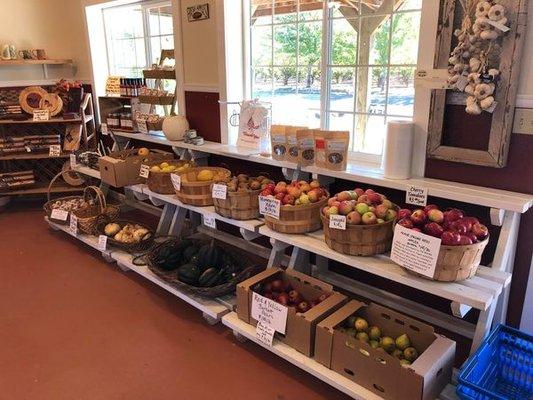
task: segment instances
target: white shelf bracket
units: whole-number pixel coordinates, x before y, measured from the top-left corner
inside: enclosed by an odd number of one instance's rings
[[[250,241],[262,236],[262,235],[257,232],[254,232],[241,227],[239,230],[241,235],[245,240]]]
[[[167,203],[163,206],[163,210],[157,228],[156,233],[160,235],[167,235],[170,230],[173,219],[177,206]]]
[[[325,186],[326,187],[335,182],[335,178],[333,177],[321,175],[314,173],[312,174],[312,178],[313,180],[317,180],[320,182],[321,186]]]
[[[288,244],[275,239],[271,238],[270,241],[272,248],[270,256],[268,261],[267,268],[275,267],[279,267],[280,266],[285,255],[285,249],[291,245]]]
[[[130,271],[130,268],[124,263],[120,261],[117,261],[117,265],[121,271],[125,272]]]
[[[504,219],[504,218],[506,211],[502,209],[492,208],[490,210],[490,214],[491,224],[495,226],[502,226]]]
[[[464,318],[466,315],[472,308],[471,306],[466,305],[455,302],[452,302],[450,306],[451,306],[451,310],[453,315],[458,318]]]
[[[188,149],[188,152],[190,157],[189,159],[194,161],[197,165],[203,166],[207,165],[207,160],[209,156],[209,153],[202,152],[196,150]]]
[[[165,201],[151,195],[148,195],[149,199],[153,205],[158,206],[162,206],[168,204]]]
[[[202,314],[203,317],[209,325],[214,325],[218,323],[219,321],[219,319],[213,317],[204,312]]]
[[[309,176],[309,174],[301,171],[300,166],[299,166],[295,169],[283,167],[282,172],[285,178],[286,179],[291,181],[298,180],[307,180]]]
[[[289,262],[288,269],[293,269],[307,274],[311,273],[311,269],[309,259],[309,252],[301,249],[297,247],[293,247],[291,257]]]
[[[181,233],[188,211],[188,210],[182,207],[176,207],[176,209],[172,218],[172,219],[169,230],[169,235],[174,236],[179,236]]]
[[[180,160],[190,160],[190,154],[187,150],[187,149],[176,147],[173,146],[172,149],[174,153],[178,156]]]
[[[115,261],[111,256],[110,254],[106,252],[102,252],[101,254],[103,258],[106,262],[111,263],[115,262]]]

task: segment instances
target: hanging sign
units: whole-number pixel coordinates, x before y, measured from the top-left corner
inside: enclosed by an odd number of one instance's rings
[[[449,89],[450,87],[448,80],[448,69],[420,69],[415,72],[414,81],[415,86],[423,87],[429,89]]]
[[[121,77],[117,76],[110,76],[107,78],[105,90],[107,96],[114,97],[120,97],[121,95],[120,85]]]

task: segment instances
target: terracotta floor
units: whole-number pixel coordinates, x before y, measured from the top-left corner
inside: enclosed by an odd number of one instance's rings
[[[347,399],[341,393],[252,343],[241,344],[221,325],[209,326],[198,311],[132,272],[122,274],[114,264],[108,264],[94,251],[62,233],[53,231],[43,222],[43,213],[37,207],[11,206],[0,212],[0,400],[41,400],[86,399],[90,400],[137,399],[261,399],[278,400]]]

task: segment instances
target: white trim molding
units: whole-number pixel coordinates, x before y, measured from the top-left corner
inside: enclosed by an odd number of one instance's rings
[[[515,108],[533,108],[533,95],[527,94],[518,94],[516,99],[516,103]]]
[[[196,92],[215,93],[220,93],[220,88],[217,86],[212,85],[196,84],[192,83],[194,84],[184,84],[183,88],[185,92]]]

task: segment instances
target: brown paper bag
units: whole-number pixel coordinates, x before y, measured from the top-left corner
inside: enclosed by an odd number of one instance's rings
[[[307,129],[307,127],[297,126],[287,126],[285,131],[287,144],[287,150],[285,160],[296,163],[299,161],[298,148],[297,131],[300,130]]]
[[[347,166],[348,151],[349,145],[350,135],[348,131],[326,131],[324,134],[326,163],[326,168],[333,170],[345,170]]]
[[[276,160],[285,160],[287,153],[287,149],[286,130],[287,126],[283,125],[271,125],[271,135],[272,157]]]
[[[298,161],[301,166],[309,166],[314,164],[315,156],[315,145],[314,130],[309,129],[297,130],[298,152]]]

